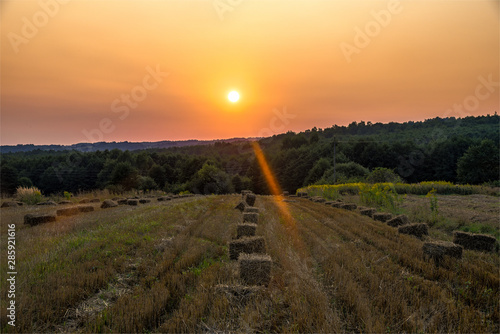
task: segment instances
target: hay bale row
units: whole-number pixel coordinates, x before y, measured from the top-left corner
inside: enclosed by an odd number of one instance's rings
[[[124,198],[122,199],[118,199],[117,202],[119,205],[126,205],[128,201],[129,200]]]
[[[142,204],[150,203],[152,201],[149,199],[143,198],[138,201]]]
[[[272,261],[270,255],[245,254],[241,254],[238,259],[240,275],[240,279],[242,280],[244,284],[251,285],[263,285],[267,286],[269,284],[271,277],[271,269]]]
[[[240,239],[244,237],[251,237],[255,236],[256,232],[257,224],[249,223],[241,223],[237,225],[237,239]]]
[[[167,196],[160,196],[162,197],[158,197],[157,200],[158,201],[168,201],[172,199],[171,197]]]
[[[82,199],[79,201],[79,204],[85,204],[90,203],[90,199],[86,198]]]
[[[425,235],[428,235],[428,228],[427,224],[422,223],[419,223],[415,224],[411,224],[405,225],[398,227],[398,233],[412,235],[421,238]]]
[[[345,203],[341,202],[334,202],[330,205],[334,208],[339,208]]]
[[[237,224],[237,239],[229,242],[229,258],[232,260],[238,260],[240,278],[244,285],[262,285],[266,286],[270,283],[272,262],[269,255],[265,255],[266,249],[264,238],[255,236],[259,217],[259,209],[254,207],[256,196],[248,192],[244,194],[242,191],[243,201],[238,204],[236,208],[243,212],[242,217],[242,223]]]
[[[244,212],[243,215],[243,223],[247,222],[257,224],[258,222],[259,215],[258,213],[250,212]]]
[[[92,199],[88,202],[91,203],[99,203],[102,201],[98,198],[93,198],[95,199]]]
[[[56,215],[52,214],[26,214],[24,217],[24,224],[29,224],[27,225],[34,226],[40,224],[57,221],[56,220]]]
[[[111,200],[107,199],[109,200],[104,200],[100,207],[103,209],[114,207],[117,207],[118,205],[118,203],[112,200]]]
[[[73,204],[71,201],[67,200],[63,200],[58,203],[60,205],[68,205]]]
[[[374,213],[372,216],[373,219],[377,221],[386,222],[392,218],[392,214],[388,213]]]
[[[255,253],[263,254],[266,252],[265,241],[263,237],[246,237],[234,240],[229,243],[229,256],[231,260],[237,260],[241,252],[242,253],[250,254]]]
[[[453,232],[453,243],[463,246],[466,249],[489,252],[493,251],[495,246],[496,240],[494,237],[488,235],[482,234],[477,234],[458,231]]]
[[[444,256],[447,256],[459,259],[463,258],[462,257],[463,247],[450,242],[425,242],[422,248],[424,257],[426,260],[433,259],[438,266],[442,259],[443,260]]]
[[[400,226],[409,224],[410,222],[407,216],[405,215],[399,215],[391,219],[386,222],[387,224],[388,225],[392,227],[398,227]]]

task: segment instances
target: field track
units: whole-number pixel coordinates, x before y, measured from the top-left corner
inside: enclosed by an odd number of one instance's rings
[[[499,275],[500,263],[498,254],[465,251],[462,260],[446,259],[439,268],[422,258],[422,240],[397,233],[396,229],[356,213],[297,198],[284,202],[273,196],[258,196],[255,206],[261,210],[256,235],[265,237],[268,255],[273,259],[272,277],[268,288],[245,288],[240,285],[237,262],[229,260],[227,244],[236,236],[236,224],[241,221],[241,212],[233,208],[242,199],[240,195],[185,198],[136,206],[123,206],[102,210],[96,205],[96,211],[59,219],[55,222],[31,227],[23,225],[23,215],[31,211],[52,212],[54,208],[8,208],[1,211],[1,236],[5,238],[8,224],[16,223],[16,252],[17,270],[16,301],[18,309],[16,327],[6,326],[6,287],[2,283],[1,296],[2,330],[9,332],[203,332],[235,331],[242,332],[455,332],[474,333],[499,331],[500,311]],[[1,280],[6,280],[6,244],[2,238]]]

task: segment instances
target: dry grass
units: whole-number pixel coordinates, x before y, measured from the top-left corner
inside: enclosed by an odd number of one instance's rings
[[[271,196],[258,196],[256,203],[261,216],[255,235],[265,238],[267,252],[273,261],[268,288],[241,288],[237,262],[229,260],[228,244],[235,234],[242,215],[234,206],[241,200],[240,195],[183,198],[134,206],[122,206],[101,210],[97,202],[94,211],[68,217],[58,217],[57,221],[30,227],[22,224],[25,213],[55,213],[55,207],[22,207],[1,209],[1,235],[6,236],[7,223],[15,223],[17,232],[17,297],[18,317],[15,328],[6,326],[6,287],[2,284],[0,307],[3,332],[222,332],[378,332],[499,332],[500,269],[499,254],[464,250],[462,259],[444,258],[439,267],[423,258],[422,241],[412,237],[398,234],[396,229],[355,212],[330,207],[303,199],[287,203]],[[2,282],[7,268],[4,260],[0,269]],[[3,242],[0,247],[3,257],[7,252]]]

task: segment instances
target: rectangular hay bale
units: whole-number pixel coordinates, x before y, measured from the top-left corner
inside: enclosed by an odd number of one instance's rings
[[[442,260],[444,256],[448,256],[460,259],[462,259],[463,247],[450,242],[425,242],[422,247],[424,257],[428,259],[433,258],[437,265]]]
[[[78,214],[80,211],[78,207],[68,207],[66,208],[59,209],[56,211],[56,215],[59,216],[70,216]]]
[[[353,203],[345,203],[347,204],[343,204],[339,207],[342,209],[353,211],[357,208],[357,205]]]
[[[263,254],[266,250],[265,241],[263,237],[245,237],[243,238],[234,240],[229,243],[229,255],[231,260],[237,260],[240,253],[245,253],[249,254],[254,253],[258,253]]]
[[[243,215],[243,223],[247,222],[256,224],[258,223],[259,215],[258,213],[250,212],[244,212]]]
[[[492,236],[481,234],[470,233],[468,232],[455,231],[453,234],[453,243],[463,246],[466,249],[490,252],[494,250],[496,239]]]
[[[247,223],[242,223],[237,225],[237,239],[239,239],[245,237],[251,237],[255,236],[257,224]]]
[[[377,221],[386,222],[392,218],[392,214],[388,213],[374,213],[372,216],[373,219]]]
[[[94,211],[94,207],[90,205],[85,205],[87,206],[78,206],[79,211],[82,212],[90,212]]]
[[[271,278],[271,273],[272,261],[270,255],[245,254],[241,254],[238,260],[239,266],[240,278],[244,284],[249,285],[261,285],[268,286]]]
[[[56,221],[56,215],[52,214],[26,214],[24,217],[24,224],[29,224],[27,225],[33,226],[44,223],[52,222]]]
[[[423,223],[419,223],[415,224],[411,224],[405,225],[398,227],[398,233],[412,235],[418,238],[422,238],[424,235],[428,235],[428,225]]]
[[[376,213],[376,209],[370,208],[365,208],[367,209],[362,209],[360,210],[360,214],[363,215],[370,217],[373,217],[373,213],[374,214]]]

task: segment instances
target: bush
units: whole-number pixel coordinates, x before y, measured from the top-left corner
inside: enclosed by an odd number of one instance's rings
[[[27,204],[31,204],[32,205],[36,204],[42,201],[43,197],[40,190],[36,187],[19,187],[16,189],[16,193],[15,195],[16,199]]]
[[[393,183],[402,182],[401,178],[394,171],[390,169],[379,167],[377,167],[368,175],[367,180],[368,183]]]
[[[365,184],[360,187],[359,193],[361,202],[369,206],[376,205],[387,209],[391,211],[397,211],[402,203],[402,198],[398,194],[393,184],[389,184],[385,185],[381,184],[367,185]]]
[[[139,179],[139,190],[142,190],[147,192],[158,189],[158,186],[152,177],[146,176],[140,176]]]
[[[18,185],[24,187],[28,187],[28,188],[33,186],[33,184],[30,178],[26,177],[20,177],[18,180]]]

